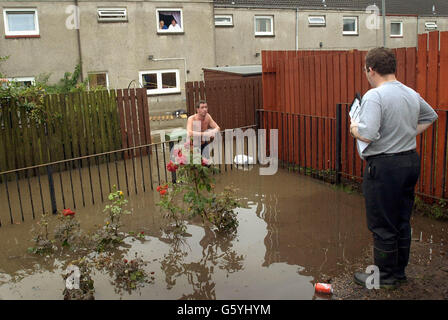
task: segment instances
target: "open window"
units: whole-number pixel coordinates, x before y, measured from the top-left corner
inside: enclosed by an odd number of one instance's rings
[[[107,72],[89,72],[88,75],[88,83],[89,89],[90,89],[101,86],[107,89],[109,89],[109,81]]]
[[[215,15],[214,18],[215,22],[215,26],[233,26],[233,15],[231,14],[227,15]]]
[[[170,70],[156,70],[139,72],[139,76],[140,86],[147,88],[147,95],[160,94],[180,93],[180,87],[179,70],[175,69]]]
[[[21,8],[13,8],[9,9],[3,9],[3,13],[5,30],[5,35],[12,37],[33,37],[39,36],[39,32],[38,15],[37,9]]]
[[[425,22],[425,30],[428,31],[437,30],[437,23],[434,21],[430,21],[432,22]]]
[[[274,22],[274,17],[272,16],[255,16],[254,19],[255,35],[258,36],[273,36],[274,34],[273,24]]]
[[[390,36],[393,37],[403,37],[403,22],[399,21],[392,21],[390,27],[391,27]]]
[[[128,21],[126,8],[98,8],[97,13],[99,23],[100,22],[126,22]]]
[[[326,25],[326,21],[325,16],[308,16],[308,22],[310,27],[312,26],[323,27]]]
[[[156,9],[157,32],[162,33],[179,33],[184,32],[183,18],[181,9],[175,9],[169,8],[171,9]]]
[[[358,35],[358,17],[343,17],[343,35]]]

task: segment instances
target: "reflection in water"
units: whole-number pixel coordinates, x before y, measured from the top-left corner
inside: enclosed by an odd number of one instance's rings
[[[170,249],[161,262],[161,268],[165,275],[165,280],[167,284],[167,289],[173,288],[176,283],[176,278],[181,277],[186,277],[194,292],[187,294],[183,294],[181,299],[216,299],[215,284],[212,277],[215,267],[225,271],[228,274],[236,272],[243,268],[243,255],[239,255],[232,249],[232,245],[235,235],[218,235],[207,227],[204,227],[204,236],[199,243],[202,249],[202,254],[198,261],[190,262],[184,262],[191,249],[182,237],[174,237],[169,240],[170,245]]]
[[[159,201],[158,194],[150,190],[129,195],[129,205],[132,215],[124,217],[124,232],[136,232],[145,231],[146,237],[145,241],[126,238],[118,257],[132,259],[136,253],[149,263],[144,269],[148,273],[154,272],[155,281],[133,292],[116,293],[111,275],[101,271],[94,271],[95,299],[315,299],[313,284],[338,275],[348,265],[355,261],[371,244],[371,237],[366,227],[363,197],[357,194],[348,194],[334,189],[330,186],[307,177],[281,170],[275,176],[259,176],[257,170],[234,170],[215,175],[218,190],[232,184],[239,188],[239,200],[245,208],[237,208],[239,225],[234,236],[226,237],[217,234],[208,228],[189,223],[186,230],[191,236],[180,239],[173,238],[162,232],[167,224],[155,203]],[[58,253],[57,259],[34,256],[26,253],[31,237],[30,230],[36,221],[26,220],[24,224],[4,225],[0,228],[0,297],[4,299],[62,299],[64,284],[61,274],[73,257]],[[422,241],[445,242],[448,224],[416,216],[412,221],[414,239],[423,234]],[[95,224],[103,224],[104,216],[102,212],[105,203],[95,202],[95,204],[74,210],[84,232],[93,232]]]

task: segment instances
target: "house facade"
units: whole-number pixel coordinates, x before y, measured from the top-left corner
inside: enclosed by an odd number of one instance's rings
[[[30,80],[40,75],[50,73],[49,83],[53,83],[62,78],[65,72],[72,72],[77,64],[81,61],[83,79],[89,78],[91,83],[101,84],[110,88],[147,87],[148,97],[152,112],[159,113],[170,110],[185,109],[185,81],[201,80],[202,66],[215,66],[214,46],[213,2],[208,0],[146,1],[80,1],[0,1],[1,14],[0,31],[0,56],[10,56],[7,60],[0,63],[1,72],[12,78],[19,80]],[[175,29],[168,27],[173,19],[177,20]],[[164,21],[165,28],[161,27],[160,21]]]
[[[384,37],[381,1],[351,0],[268,0],[261,1],[246,0],[215,0],[215,24],[217,65],[221,66],[230,65],[261,64],[261,50],[343,50],[352,49],[365,50],[384,45]],[[390,0],[386,0],[386,46],[392,48],[417,46],[418,34],[433,30],[448,31],[448,1]]]
[[[8,60],[0,62],[0,72],[24,84],[31,83],[40,75],[49,74],[49,83],[55,83],[67,72],[73,72],[76,65],[80,63],[83,79],[88,79],[91,85],[99,84],[111,88],[146,87],[152,114],[160,114],[186,108],[185,81],[203,81],[203,68],[261,64],[261,50],[314,50],[367,49],[383,45],[382,19],[369,7],[376,2],[381,14],[381,0],[173,0],[93,1],[89,0],[35,1],[4,1],[0,2],[0,56],[9,56]],[[448,1],[442,0],[423,1],[419,0],[386,0],[386,47],[404,47],[417,46],[417,34],[435,29],[442,31],[448,30]]]

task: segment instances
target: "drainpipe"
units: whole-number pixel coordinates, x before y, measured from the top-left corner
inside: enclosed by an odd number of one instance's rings
[[[296,8],[296,37],[295,41],[296,39],[295,48],[297,52],[299,45],[299,24],[298,26],[299,18],[299,8]]]
[[[213,39],[214,51],[213,49],[214,55],[214,61],[213,66],[217,66],[217,62],[216,45],[216,29],[214,21],[215,14],[215,10],[214,3],[212,3],[212,11],[213,35]]]
[[[417,14],[417,29],[416,42],[416,44],[417,42],[416,47],[418,46],[418,42],[419,28],[419,17]]]
[[[80,72],[81,82],[85,81],[84,80],[83,74],[82,59],[81,41],[80,34],[80,24],[78,24],[76,29],[77,33],[78,50],[79,62],[80,68]],[[78,5],[78,0],[75,0],[75,5],[76,9],[75,12],[77,21],[80,21],[80,17],[79,13],[80,11]]]

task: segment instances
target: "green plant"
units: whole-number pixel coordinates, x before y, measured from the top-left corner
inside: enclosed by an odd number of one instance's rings
[[[33,239],[34,243],[34,246],[28,248],[28,252],[37,254],[42,255],[48,254],[53,252],[54,248],[53,241],[49,239],[49,235],[48,226],[49,225],[48,216],[46,213],[43,213],[40,220],[37,222],[38,230],[33,227],[32,231],[35,235]]]
[[[75,217],[75,212],[69,209],[64,209],[58,218],[61,223],[57,225],[54,231],[55,239],[60,242],[62,247],[70,248],[73,244],[77,242],[81,239],[81,235],[80,224]]]
[[[128,234],[129,235],[140,240],[145,240],[145,235],[144,231],[140,231],[140,232],[136,234],[134,231],[129,231]]]
[[[115,261],[113,262],[112,267],[115,274],[115,279],[114,284],[118,290],[123,289],[129,291],[136,289],[140,285],[144,284],[145,282],[149,283],[155,278],[151,276],[150,279],[142,267],[148,264],[141,259],[137,257],[137,252],[135,255],[135,259],[129,261],[126,259]],[[151,273],[154,274],[154,272]]]
[[[414,205],[414,209],[422,214],[431,218],[437,219],[440,220],[447,220],[448,218],[448,214],[447,201],[443,200],[440,200],[436,203],[430,204],[425,202],[421,197],[417,196],[415,198]]]
[[[80,75],[80,65],[77,65],[73,74],[69,72],[65,73],[59,84],[53,85],[48,85],[49,74],[38,75],[35,83],[29,86],[24,86],[17,82],[13,81],[7,81],[0,85],[0,99],[9,103],[5,104],[11,107],[17,106],[20,111],[24,111],[31,119],[39,123],[48,123],[62,117],[60,113],[49,112],[45,109],[44,102],[44,98],[47,94],[56,93],[65,93],[79,91],[85,91],[87,82],[85,81],[79,84],[78,79]],[[3,61],[10,57],[0,57],[0,61]],[[0,74],[0,78],[4,78],[5,74]]]
[[[217,228],[218,232],[234,231],[237,227],[238,223],[234,209],[241,205],[239,202],[235,200],[234,196],[236,192],[227,186],[224,191],[218,195],[214,195],[211,202],[210,207],[209,221]]]
[[[214,180],[211,175],[219,170],[212,167],[210,160],[201,157],[199,150],[195,150],[188,142],[181,148],[173,150],[175,157],[175,161],[170,161],[167,166],[168,171],[177,172],[178,181],[174,184],[170,183],[158,187],[157,190],[161,195],[161,199],[158,204],[165,212],[165,217],[175,222],[175,232],[180,233],[185,232],[184,218],[193,218],[197,216],[201,217],[203,222],[208,221],[212,223],[219,231],[229,230],[234,230],[238,223],[235,215],[232,210],[240,205],[229,191],[218,194],[213,192],[214,186]]]
[[[151,283],[154,279],[154,272],[152,272],[150,277],[143,268],[148,263],[139,258],[137,253],[135,253],[135,258],[131,260],[125,259],[119,259],[113,258],[110,254],[101,256],[95,259],[95,264],[98,269],[108,271],[110,275],[114,275],[115,279],[113,283],[117,292],[124,290],[130,292],[145,283]]]
[[[121,243],[124,237],[119,231],[122,226],[121,220],[123,215],[127,215],[131,213],[123,207],[127,206],[128,200],[126,200],[122,191],[118,190],[114,184],[113,191],[109,194],[108,199],[111,203],[105,206],[103,212],[107,213],[107,217],[105,219],[105,225],[101,228],[94,234],[93,239],[96,244],[97,251],[101,252],[105,250],[108,246],[116,244]]]
[[[130,214],[130,211],[124,209],[128,202],[125,198],[123,192],[117,189],[117,188],[114,184],[113,189],[114,191],[109,194],[108,199],[113,203],[106,206],[103,212],[107,212],[108,216],[105,221],[106,223],[106,228],[111,230],[116,235],[118,235],[119,228],[121,227],[121,220],[122,216]]]

